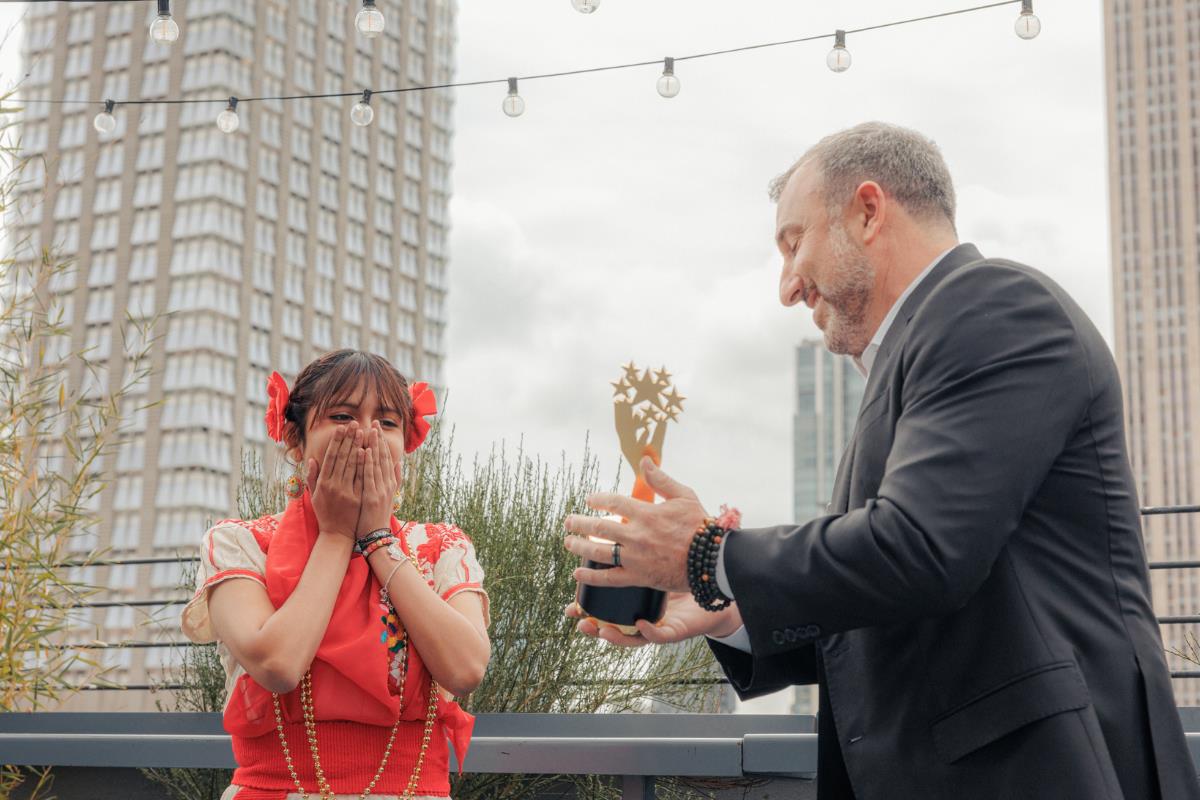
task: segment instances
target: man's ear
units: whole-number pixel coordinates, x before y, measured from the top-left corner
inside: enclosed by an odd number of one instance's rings
[[[880,186],[875,181],[865,181],[856,189],[854,203],[855,211],[861,220],[862,228],[861,232],[863,244],[870,244],[881,232],[889,211],[889,200]]]

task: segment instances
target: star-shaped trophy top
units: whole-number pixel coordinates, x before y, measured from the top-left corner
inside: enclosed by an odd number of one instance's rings
[[[617,429],[624,455],[637,473],[642,456],[650,452],[661,458],[663,441],[668,423],[678,421],[684,399],[671,383],[671,375],[666,368],[640,370],[632,361],[622,367],[622,376],[611,384],[614,390],[613,398]]]

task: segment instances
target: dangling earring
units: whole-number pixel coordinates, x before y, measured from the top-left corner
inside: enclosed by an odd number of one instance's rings
[[[298,498],[302,496],[305,488],[303,479],[300,473],[300,468],[298,465],[295,470],[289,475],[285,482],[284,490],[287,495],[292,498]]]
[[[401,491],[397,491],[393,498],[392,511],[392,515],[399,518],[401,510],[403,496]]]

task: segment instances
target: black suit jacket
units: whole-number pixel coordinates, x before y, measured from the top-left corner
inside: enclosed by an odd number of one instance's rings
[[[1127,456],[1118,373],[1108,347],[1086,316],[1062,289],[1033,268],[981,256],[972,245],[958,245],[912,292],[886,335],[871,371],[853,438],[840,464],[831,513],[801,525],[733,532],[726,543],[725,568],[752,643],[752,656],[713,642],[713,650],[742,697],[749,697],[822,678],[820,797],[864,800],[1013,798],[1193,800],[1200,792],[1179,719],[1150,598],[1136,491]]]

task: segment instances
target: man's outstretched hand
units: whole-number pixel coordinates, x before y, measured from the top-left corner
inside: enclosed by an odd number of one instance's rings
[[[620,566],[610,569],[590,569],[582,566],[574,571],[574,578],[578,583],[596,586],[640,586],[671,592],[688,592],[687,555],[695,532],[707,516],[694,491],[671,477],[648,458],[644,458],[641,465],[644,480],[664,502],[652,503],[613,493],[595,493],[586,499],[590,508],[623,518],[624,522],[613,519],[574,514],[567,516],[563,524],[570,535],[565,537],[564,546],[572,553],[602,564],[614,564],[612,541],[620,544]],[[611,543],[592,541],[593,536]]]
[[[578,619],[577,631],[586,635],[604,640],[618,646],[637,647],[649,644],[666,644],[678,642],[697,636],[706,635],[722,637],[730,635],[742,625],[740,614],[735,605],[720,612],[709,612],[699,607],[691,595],[686,593],[673,593],[668,596],[665,614],[657,624],[642,620],[636,623],[640,635],[634,636],[626,635],[614,626],[600,623],[593,618],[584,617],[577,604],[573,602],[567,605],[564,612],[567,617]]]

